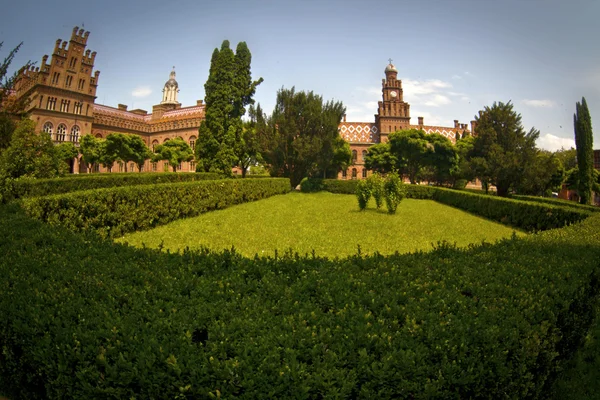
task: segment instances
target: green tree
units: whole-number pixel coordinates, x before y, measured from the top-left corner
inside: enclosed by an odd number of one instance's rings
[[[250,71],[251,55],[245,42],[240,42],[236,49],[236,54],[231,50],[229,41],[224,40],[220,49],[215,49],[212,56],[208,80],[205,85],[205,120],[201,123],[196,148],[196,160],[198,170],[220,172],[230,175],[232,166],[237,165],[242,161],[248,161],[246,155],[252,151],[253,142],[244,140],[248,131],[244,129],[242,118],[246,111],[246,106],[253,104],[253,96],[258,85],[262,82],[262,78],[256,81],[252,81]]]
[[[23,119],[17,123],[10,146],[0,156],[0,168],[3,176],[11,178],[17,178],[23,176],[38,178],[50,178],[58,176],[61,162],[49,134],[43,133],[37,133],[35,129],[35,122],[29,119]]]
[[[454,177],[457,179],[463,179],[467,181],[473,180],[476,176],[472,169],[469,156],[473,150],[475,138],[467,134],[462,136],[462,138],[456,142],[455,147],[456,152],[458,157],[458,161],[457,168],[454,173]]]
[[[262,110],[259,104],[256,109],[250,104],[249,110],[250,120],[243,122],[242,127],[241,135],[238,136],[234,149],[234,153],[237,160],[237,165],[242,171],[242,177],[245,177],[248,169],[262,160],[260,149],[260,145],[257,133],[257,125],[260,118],[264,118]]]
[[[412,129],[395,132],[389,135],[390,152],[395,155],[397,160],[396,167],[401,173],[407,175],[412,184],[416,184],[422,168],[430,164],[431,160],[431,155],[434,151],[434,145],[427,140],[427,134],[422,130]]]
[[[59,171],[60,175],[74,172],[71,168],[73,160],[79,155],[79,151],[75,145],[71,142],[65,142],[59,144],[55,146],[56,155],[61,162]]]
[[[137,165],[139,172],[141,172],[146,160],[150,159],[154,156],[152,152],[141,137],[136,135],[129,135],[129,146],[132,152],[131,160]]]
[[[112,133],[106,136],[104,144],[104,159],[107,163],[111,160],[121,162],[125,164],[124,167],[125,172],[128,172],[128,163],[134,160],[135,157],[134,150],[131,145],[131,138],[132,136],[120,133]]]
[[[341,102],[330,101],[324,102],[322,97],[312,92],[296,92],[294,88],[290,89],[283,88],[278,91],[275,107],[267,125],[259,132],[263,157],[268,165],[272,176],[281,176],[290,178],[292,187],[296,187],[304,177],[311,177],[329,170],[338,172],[343,164],[339,161],[345,157],[325,160],[326,156],[341,153],[347,156],[345,162],[351,162],[351,155],[343,142],[335,139],[339,136],[338,127],[345,112],[345,108]]]
[[[590,204],[592,200],[592,191],[594,183],[593,166],[593,136],[591,118],[585,98],[582,98],[582,103],[576,102],[576,112],[574,115],[574,126],[579,178],[578,192],[581,204]]]
[[[91,173],[95,164],[100,162],[101,155],[102,149],[102,140],[97,138],[92,135],[83,135],[80,141],[80,146],[79,150],[82,156],[82,160],[86,165],[88,173]]]
[[[175,173],[181,162],[194,160],[194,153],[189,144],[180,138],[176,138],[159,145],[155,149],[155,154],[153,158],[153,161],[167,160],[169,164]]]
[[[453,183],[453,180],[459,169],[459,157],[458,150],[448,138],[436,133],[431,133],[433,134],[426,135],[426,139],[434,148],[429,147],[426,156],[426,163],[433,172],[433,180],[439,185],[446,183]]]
[[[390,148],[390,144],[386,142],[387,143],[379,143],[369,147],[364,163],[366,169],[377,172],[381,174],[386,174],[392,171],[396,166],[398,161],[395,155],[392,154]]]
[[[577,167],[577,156],[576,149],[571,147],[570,149],[565,149],[563,148],[554,152],[554,156],[560,161],[565,170],[570,170]]]
[[[516,188],[519,193],[540,196],[549,196],[551,192],[559,190],[562,183],[566,176],[566,173],[561,161],[556,155],[548,151],[543,150],[539,150],[527,169],[523,171],[523,176],[520,183]]]
[[[486,188],[488,182],[496,186],[498,196],[507,196],[511,187],[516,187],[520,182],[524,172],[534,159],[536,152],[535,141],[539,136],[539,132],[533,128],[526,134],[521,123],[521,116],[513,110],[511,102],[505,103],[499,102],[493,104],[492,107],[486,106],[475,118],[477,122],[477,135],[471,155],[471,162],[473,169]]]

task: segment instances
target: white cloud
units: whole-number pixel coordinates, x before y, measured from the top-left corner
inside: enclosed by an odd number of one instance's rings
[[[152,90],[147,86],[141,86],[134,89],[131,94],[134,97],[139,98],[143,98],[149,96],[152,92]]]
[[[562,148],[568,149],[575,146],[574,139],[561,137],[548,133],[543,135],[538,138],[537,143],[538,147],[551,151],[559,150]]]
[[[454,75],[453,74],[452,79],[458,80],[463,79],[462,76],[458,75]]]
[[[424,103],[423,104],[427,106],[436,107],[438,107],[444,105],[450,104],[451,102],[449,98],[443,95],[439,94],[434,94],[429,100]]]
[[[367,101],[365,102],[360,102],[348,104],[346,109],[347,121],[350,122],[374,122],[374,114],[377,114],[378,102],[376,101]]]
[[[415,80],[409,79],[402,80],[404,92],[406,95],[415,96],[431,94],[438,92],[442,89],[450,88],[453,86],[449,83],[438,79],[433,79],[422,81]]]
[[[557,104],[553,101],[549,100],[546,99],[542,100],[536,100],[526,99],[522,101],[525,105],[533,107],[553,107]]]
[[[415,125],[418,124],[418,117],[424,117],[424,125],[434,126],[438,126],[442,124],[442,118],[429,112],[425,111],[415,110],[411,110],[411,124]]]

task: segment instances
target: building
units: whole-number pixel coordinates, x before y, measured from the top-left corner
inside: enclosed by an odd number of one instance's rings
[[[378,110],[374,117],[374,122],[347,122],[345,116],[339,127],[340,134],[350,145],[354,164],[346,170],[338,173],[338,179],[359,179],[366,178],[368,173],[363,164],[369,147],[375,144],[386,142],[389,134],[402,129],[423,129],[427,134],[436,133],[440,134],[455,142],[457,134],[461,135],[465,132],[474,132],[475,121],[471,121],[470,130],[467,124],[462,124],[456,119],[453,127],[433,126],[425,125],[423,117],[418,117],[417,125],[411,124],[410,107],[403,97],[402,81],[397,78],[398,71],[391,61],[385,68],[385,79],[382,79],[382,100],[378,102]]]
[[[143,138],[148,147],[152,149],[170,139],[180,137],[194,148],[200,124],[204,117],[205,107],[202,100],[197,100],[195,105],[184,107],[177,100],[179,89],[174,68],[164,86],[162,101],[152,107],[152,113],[140,109],[128,110],[127,105],[119,104],[116,108],[95,103],[100,71],[93,71],[96,53],[86,49],[89,32],[75,27],[72,32],[70,41],[57,40],[49,64],[47,54],[43,57],[40,67],[21,68],[14,88],[18,98],[28,97],[29,103],[27,110],[31,118],[36,122],[38,130],[49,133],[56,144],[69,141],[77,144],[82,136],[90,134],[102,139],[112,132],[137,135]],[[419,116],[417,125],[411,125],[410,106],[403,98],[402,80],[397,79],[398,71],[391,62],[385,69],[385,77],[382,81],[382,98],[373,122],[347,122],[345,116],[339,127],[340,135],[350,143],[354,165],[339,174],[340,179],[360,179],[367,176],[367,171],[364,167],[364,159],[370,145],[387,141],[389,134],[401,129],[414,128],[422,129],[427,133],[439,133],[454,142],[457,135],[469,130],[467,124],[461,124],[455,119],[453,127],[431,126],[424,124],[423,118]],[[164,171],[168,169],[167,163],[158,164],[147,161],[143,171]],[[136,166],[117,163],[111,168],[113,172],[133,171]],[[75,173],[87,172],[85,164],[75,159],[73,169]],[[195,162],[183,162],[179,169],[184,172],[195,171]],[[99,171],[105,172],[104,168],[98,167]],[[471,121],[471,132],[475,122]]]

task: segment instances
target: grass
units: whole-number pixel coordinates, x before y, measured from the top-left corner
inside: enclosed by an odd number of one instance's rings
[[[214,250],[229,249],[233,247],[244,256],[271,255],[276,251],[284,252],[290,249],[301,254],[310,253],[314,250],[317,255],[333,258],[356,254],[359,245],[362,253],[375,253],[390,254],[397,251],[403,253],[421,250],[429,250],[440,241],[448,241],[462,247],[473,243],[490,242],[511,236],[514,229],[432,201],[407,199],[403,200],[395,215],[390,215],[384,210],[376,210],[373,199],[366,211],[359,211],[355,196],[321,192],[312,194],[292,193],[204,214],[198,217],[176,221],[153,230],[129,234],[117,240],[135,246],[160,247],[174,251],[190,248],[207,247]],[[525,235],[521,231],[516,235]]]

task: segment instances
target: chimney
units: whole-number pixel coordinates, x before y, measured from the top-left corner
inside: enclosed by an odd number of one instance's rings
[[[418,117],[418,124],[419,126],[423,126],[424,124],[424,117],[420,117],[422,116]]]
[[[454,120],[454,128],[457,129],[459,128],[459,122],[458,120]]]
[[[123,111],[127,111],[128,106],[123,104],[118,104],[118,109]]]
[[[197,106],[202,106],[203,104],[203,100],[197,100]]]
[[[343,117],[343,122],[346,122],[346,114],[344,114]]]
[[[471,127],[471,135],[474,136],[476,135],[476,131],[477,123],[475,120],[471,120],[473,121],[470,121]]]

